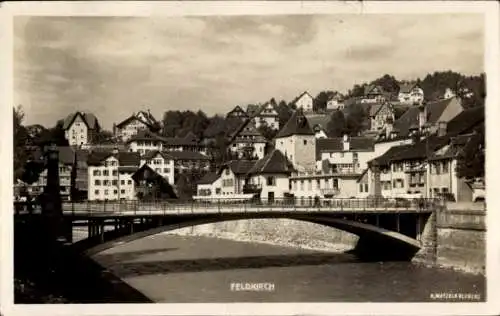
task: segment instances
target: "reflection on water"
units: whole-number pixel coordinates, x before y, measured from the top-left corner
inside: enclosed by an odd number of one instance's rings
[[[340,253],[331,253],[262,244],[241,242],[205,237],[190,237],[159,234],[113,248],[96,255],[95,259],[115,274],[156,302],[361,302],[384,302],[399,301],[403,302],[432,301],[435,293],[462,293],[475,294],[474,298],[467,301],[485,300],[485,277],[414,265],[408,262],[361,262],[351,255]],[[236,291],[231,287],[231,283],[272,283],[274,287],[273,291]]]

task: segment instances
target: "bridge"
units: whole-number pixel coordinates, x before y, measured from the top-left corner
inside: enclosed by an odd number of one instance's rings
[[[141,201],[71,202],[62,202],[63,234],[67,242],[73,243],[73,227],[87,227],[87,238],[72,244],[72,246],[89,253],[99,252],[119,244],[162,232],[186,227],[218,222],[249,219],[269,219],[284,218],[315,223],[339,229],[359,236],[358,250],[363,252],[376,250],[380,253],[383,248],[391,253],[406,257],[414,255],[423,246],[422,233],[431,214],[440,205],[440,201],[434,199],[394,200],[379,198],[357,199],[323,199],[308,203],[291,200],[275,200],[269,203],[235,200],[229,198],[210,201],[193,201],[183,202],[176,200],[145,202]],[[41,214],[41,207],[25,202],[18,202],[15,206],[17,216]]]

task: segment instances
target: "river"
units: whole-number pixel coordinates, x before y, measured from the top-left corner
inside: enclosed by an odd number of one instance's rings
[[[211,237],[184,236],[162,233],[115,247],[94,255],[94,259],[128,284],[156,302],[169,303],[273,302],[378,302],[485,301],[486,286],[485,277],[445,269],[431,268],[406,262],[361,262],[350,254],[319,251],[257,243],[243,242]],[[261,291],[238,291],[247,283],[266,283]]]

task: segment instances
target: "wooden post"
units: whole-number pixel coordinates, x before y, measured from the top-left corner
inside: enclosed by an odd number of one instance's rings
[[[417,214],[416,223],[416,239],[421,242],[421,220],[422,216],[419,214]]]

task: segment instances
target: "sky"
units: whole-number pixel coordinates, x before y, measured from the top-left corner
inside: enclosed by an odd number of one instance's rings
[[[158,120],[168,110],[202,110],[209,115],[228,113],[234,106],[266,102],[271,98],[290,101],[306,90],[314,96],[322,90],[337,90],[344,93],[356,83],[368,82],[387,73],[399,79],[410,80],[440,70],[453,70],[469,75],[483,73],[484,37],[484,21],[481,15],[466,14],[402,15],[285,15],[176,17],[14,17],[14,103],[23,107],[26,124],[41,124],[47,127],[55,126],[56,121],[77,110],[93,112],[104,128],[111,129],[113,122],[118,123],[135,112],[149,108]]]

